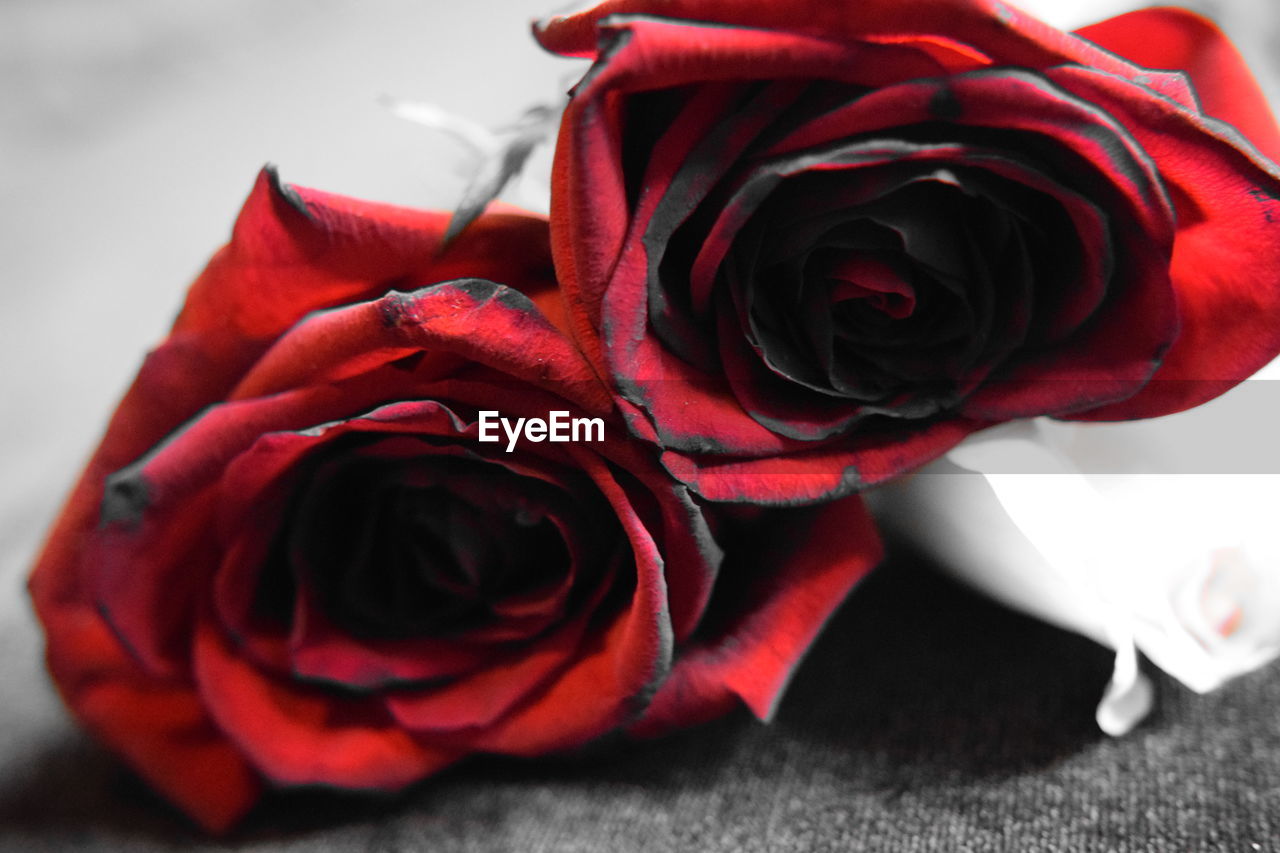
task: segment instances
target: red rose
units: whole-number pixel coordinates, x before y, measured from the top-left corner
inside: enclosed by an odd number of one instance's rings
[[[487,214],[442,250],[447,215],[404,210],[283,186],[264,172],[223,249],[196,282],[169,338],[148,357],[51,535],[30,582],[37,610],[48,631],[48,665],[69,706],[89,729],[207,828],[225,828],[255,801],[264,784],[396,790],[474,751],[526,755],[575,746],[620,726],[646,733],[706,719],[742,702],[765,716],[823,620],[878,555],[877,539],[859,502],[748,519],[708,516],[614,418],[610,395],[570,340],[548,318],[560,317],[544,220],[513,214]],[[481,411],[511,418],[599,418],[603,430],[576,442],[484,440]]]
[[[549,19],[536,32],[549,50],[596,59],[573,93],[559,138],[553,176],[552,242],[576,337],[602,373],[612,376],[634,431],[663,445],[666,467],[709,499],[785,503],[839,494],[891,477],[937,456],[975,429],[1035,414],[1087,420],[1151,417],[1198,405],[1248,376],[1280,352],[1280,171],[1280,137],[1266,104],[1237,54],[1210,23],[1183,11],[1135,12],[1072,34],[1059,32],[996,0],[611,0],[587,12]]]

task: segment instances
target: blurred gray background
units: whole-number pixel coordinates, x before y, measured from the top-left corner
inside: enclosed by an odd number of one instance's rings
[[[0,766],[5,780],[0,794],[12,801],[24,778],[39,776],[49,756],[80,756],[81,741],[44,678],[39,635],[24,591],[25,574],[45,529],[148,346],[162,338],[188,283],[227,236],[236,211],[264,162],[276,162],[285,181],[362,197],[414,205],[449,206],[460,194],[462,151],[454,141],[393,116],[377,102],[380,95],[429,101],[493,127],[563,91],[573,66],[542,54],[528,35],[528,20],[549,11],[547,0],[486,0],[482,4],[423,0],[226,0],[176,3],[159,0],[0,0],[0,476]],[[1251,59],[1274,102],[1280,99],[1280,5],[1273,0],[1205,0],[1190,5],[1217,18]],[[1105,14],[1115,3],[1046,3],[1027,3],[1042,13]],[[73,845],[77,830],[69,825],[58,839]]]

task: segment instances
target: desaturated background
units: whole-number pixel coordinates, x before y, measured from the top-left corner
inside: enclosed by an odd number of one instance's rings
[[[530,104],[553,99],[567,87],[577,66],[542,54],[527,33],[529,20],[552,10],[553,0],[486,0],[472,4],[431,0],[204,0],[173,3],[162,0],[0,0],[0,795],[35,771],[41,759],[79,737],[43,674],[42,643],[25,591],[25,577],[43,534],[147,348],[162,338],[188,283],[228,234],[236,212],[262,164],[274,161],[287,182],[401,204],[448,207],[462,191],[465,152],[455,141],[395,117],[378,103],[381,96],[428,101],[493,127],[512,119]],[[1204,0],[1187,4],[1219,20],[1248,56],[1275,103],[1280,103],[1280,7],[1274,0]],[[1080,23],[1138,3],[1032,0],[1024,4],[1043,15]]]

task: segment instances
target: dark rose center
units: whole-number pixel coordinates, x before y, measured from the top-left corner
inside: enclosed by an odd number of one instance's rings
[[[1005,380],[1023,382],[1025,364],[1039,364],[1064,343],[1089,336],[1103,306],[1128,284],[1116,275],[1116,241],[1143,240],[1112,221],[1113,207],[1131,203],[1116,187],[1146,186],[1147,177],[1116,131],[1084,109],[1065,137],[1024,129],[1017,116],[1006,115],[1008,88],[1025,89],[1063,109],[1076,109],[1033,76],[989,73],[962,77],[974,121],[939,121],[935,113],[889,128],[864,104],[881,97],[875,91],[817,80],[805,86],[742,83],[734,111],[691,147],[674,131],[646,137],[642,127],[668,127],[655,118],[679,114],[676,124],[702,127],[683,90],[663,91],[627,101],[636,131],[624,153],[633,201],[641,203],[646,172],[661,173],[667,161],[654,154],[678,151],[683,165],[654,185],[663,192],[644,231],[648,325],[666,349],[705,375],[721,377],[745,412],[768,430],[815,441],[854,431],[898,430],[904,419],[929,419],[960,408],[983,387]],[[1097,163],[1080,146],[1108,139],[1105,162]],[[626,391],[643,406],[652,392],[638,385]],[[912,85],[901,96],[909,115]]]
[[[722,267],[719,284],[732,301],[719,304],[738,314],[743,335],[773,376],[828,397],[854,401],[869,415],[892,412],[895,417],[927,417],[951,407],[1016,349],[1034,341],[1033,313],[1038,301],[1065,291],[1079,264],[1059,262],[1063,254],[1055,239],[1074,246],[1074,236],[1062,210],[1051,200],[981,171],[925,164],[892,165],[851,173],[800,174],[779,183],[738,233]]]
[[[573,561],[562,530],[540,502],[539,489],[501,467],[480,460],[450,456],[382,459],[343,455],[315,467],[282,533],[284,556],[296,588],[313,590],[319,605],[336,626],[355,637],[387,638],[452,635],[508,619],[520,601],[536,611],[539,599],[564,583]]]
[[[916,302],[914,290],[902,275],[901,265],[894,263],[894,258],[875,253],[845,253],[824,249],[815,252],[806,268],[806,276],[826,282],[833,313],[838,317],[854,317],[862,314],[864,308],[872,309],[867,318],[873,323],[877,317],[903,319],[914,311]]]

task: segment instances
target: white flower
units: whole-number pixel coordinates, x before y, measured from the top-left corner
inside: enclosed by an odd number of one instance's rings
[[[1116,649],[1115,673],[1097,710],[1098,725],[1109,734],[1122,735],[1145,716],[1152,702],[1151,686],[1139,670],[1136,650],[1193,690],[1206,692],[1273,659],[1280,648],[1280,477],[1274,448],[1240,440],[1257,422],[1248,412],[1280,393],[1280,384],[1250,381],[1214,403],[1177,416],[1124,424],[1072,424],[1041,419],[1011,423],[979,433],[915,476],[877,491],[873,498],[886,522],[912,537],[956,575],[1008,605]]]

